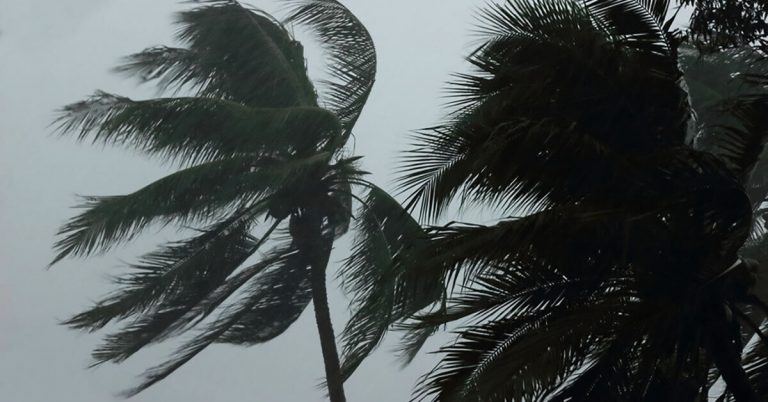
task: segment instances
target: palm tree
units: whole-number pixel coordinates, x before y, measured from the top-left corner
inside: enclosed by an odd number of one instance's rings
[[[65,321],[66,326],[95,332],[111,322],[128,321],[122,329],[108,336],[93,353],[94,364],[123,361],[146,346],[197,328],[198,333],[166,362],[147,371],[144,382],[125,394],[133,395],[162,380],[214,342],[247,345],[267,342],[287,330],[312,300],[321,344],[330,401],[344,402],[343,382],[364,356],[346,353],[341,371],[326,294],[326,271],[333,242],[347,231],[352,217],[353,188],[370,188],[368,200],[389,200],[384,192],[364,180],[356,157],[347,155],[344,148],[371,91],[376,70],[376,55],[369,33],[350,11],[335,0],[292,0],[289,22],[306,25],[329,51],[331,81],[326,82],[320,98],[306,72],[303,49],[282,24],[265,13],[231,0],[212,0],[177,15],[179,47],[155,46],[128,57],[117,71],[157,85],[168,96],[139,101],[99,91],[86,100],[63,107],[58,121],[60,131],[99,143],[122,145],[179,165],[181,169],[128,195],[85,197],[82,212],[61,227],[54,264],[67,257],[106,252],[115,245],[130,240],[153,224],[195,227],[193,237],[165,245],[141,258],[126,275],[115,278],[119,288],[89,309]],[[259,251],[259,260],[245,264]]]
[[[458,340],[442,349],[443,361],[423,379],[415,398],[445,401],[705,401],[719,374],[728,386],[722,397],[743,401],[763,401],[768,345],[762,344],[742,357],[742,331],[749,330],[768,341],[748,314],[748,308],[766,309],[766,303],[753,293],[762,265],[739,254],[752,232],[753,212],[766,200],[766,192],[745,192],[768,135],[766,76],[747,76],[748,91],[723,104],[732,120],[726,125],[704,125],[707,151],[693,147],[692,110],[679,67],[682,33],[672,30],[665,0],[510,1],[489,7],[481,19],[485,42],[469,56],[474,71],[460,75],[452,87],[452,111],[443,125],[420,132],[404,163],[402,185],[412,190],[410,202],[428,221],[440,217],[453,200],[517,211],[521,216],[507,217],[490,226],[454,223],[429,229],[428,237],[404,243],[392,257],[400,275],[395,280],[395,300],[408,300],[442,282],[449,292],[430,292],[421,313],[397,317],[407,326],[405,349],[413,353],[438,326],[459,321]]]

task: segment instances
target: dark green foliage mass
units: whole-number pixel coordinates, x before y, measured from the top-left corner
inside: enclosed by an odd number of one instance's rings
[[[131,396],[162,380],[214,342],[247,345],[267,342],[284,332],[313,301],[325,363],[329,397],[335,402],[344,401],[342,383],[373,347],[354,350],[345,347],[343,376],[338,357],[326,299],[325,273],[334,240],[346,233],[352,220],[354,191],[370,191],[364,205],[391,200],[381,190],[364,180],[358,157],[350,157],[345,146],[369,96],[376,74],[376,54],[369,34],[357,18],[335,0],[289,0],[289,22],[305,26],[321,40],[329,56],[329,79],[318,93],[307,74],[302,47],[282,24],[263,12],[233,1],[206,1],[176,16],[179,47],[155,46],[128,57],[115,71],[157,86],[163,97],[139,101],[99,91],[87,99],[62,108],[57,122],[60,132],[97,143],[124,146],[179,166],[179,170],[128,195],[84,197],[81,212],[61,227],[54,263],[71,256],[90,256],[132,239],[153,224],[196,228],[193,237],[161,246],[130,266],[127,274],[115,278],[116,289],[91,308],[65,321],[66,326],[94,332],[113,322],[123,323],[122,328],[111,334],[93,352],[94,364],[122,361],[151,344],[194,330],[194,336],[177,350],[167,362],[149,370],[143,383],[126,393]],[[364,237],[385,234],[381,227],[358,225]],[[355,264],[360,271],[377,262],[365,260]]]
[[[757,291],[765,263],[745,258],[758,235],[753,226],[768,192],[754,190],[755,170],[768,138],[768,99],[761,52],[731,53],[735,65],[721,65],[730,54],[708,56],[699,64],[680,46],[686,37],[672,28],[669,0],[510,0],[488,6],[479,21],[484,42],[470,54],[471,71],[459,74],[451,85],[451,110],[443,123],[418,133],[402,167],[401,185],[410,192],[410,204],[428,222],[441,217],[453,201],[521,214],[502,218],[490,226],[456,223],[433,228],[398,247],[390,255],[398,281],[384,274],[379,281],[396,283],[392,301],[430,294],[418,313],[397,318],[398,304],[386,310],[407,329],[404,347],[412,352],[423,344],[423,339],[444,324],[458,324],[456,340],[440,350],[442,360],[420,383],[414,398],[441,401],[705,401],[719,376],[726,382],[722,400],[765,401],[765,335],[756,348],[744,349],[744,340],[759,330],[755,312],[767,308]],[[437,284],[446,285],[446,292],[413,292]]]

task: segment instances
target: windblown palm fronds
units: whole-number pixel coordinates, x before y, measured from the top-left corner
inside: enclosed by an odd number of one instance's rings
[[[701,128],[709,146],[705,150],[691,146],[689,128],[693,114],[679,65],[680,36],[670,30],[669,1],[632,0],[546,1],[510,0],[488,7],[480,20],[486,41],[468,57],[474,71],[458,75],[451,87],[453,100],[447,122],[417,134],[414,148],[404,160],[401,183],[423,219],[436,220],[454,200],[518,211],[523,216],[503,219],[491,226],[458,224],[432,228],[413,242],[417,263],[393,253],[394,266],[409,273],[394,278],[400,289],[419,284],[445,282],[450,296],[432,295],[433,307],[443,302],[446,307],[410,315],[408,340],[448,323],[458,323],[457,341],[441,349],[442,361],[422,379],[414,398],[441,401],[704,401],[718,376],[724,377],[728,393],[740,401],[763,400],[756,367],[761,367],[757,349],[742,361],[743,334],[759,326],[747,312],[766,306],[753,292],[760,265],[739,255],[752,230],[753,212],[766,197],[746,191],[768,135],[764,122],[768,104],[760,74],[751,76],[751,89],[723,103],[728,120]],[[691,92],[694,107],[702,103],[697,88]]]
[[[177,15],[179,47],[156,46],[128,57],[116,71],[156,85],[165,97],[139,101],[99,91],[88,99],[64,107],[57,122],[60,132],[97,143],[122,145],[179,165],[181,169],[128,195],[85,197],[81,212],[60,229],[55,263],[72,256],[86,257],[130,240],[154,224],[201,228],[194,237],[165,245],[141,258],[125,275],[114,279],[119,288],[89,309],[65,321],[66,326],[94,332],[113,322],[127,323],[93,351],[94,364],[123,361],[146,346],[194,330],[197,334],[174,353],[169,361],[149,370],[143,383],[126,393],[131,396],[162,380],[213,343],[249,345],[267,342],[284,332],[313,300],[321,339],[330,399],[335,402],[344,401],[343,383],[368,352],[355,352],[342,377],[326,297],[325,273],[333,241],[348,231],[353,211],[353,192],[361,188],[383,197],[383,192],[363,179],[357,157],[346,157],[345,145],[371,91],[376,71],[376,55],[370,35],[351,12],[335,0],[291,0],[289,20],[313,29],[327,46],[330,57],[330,85],[318,96],[306,70],[303,49],[283,25],[265,13],[231,0],[211,0]],[[358,262],[363,269],[374,261]]]

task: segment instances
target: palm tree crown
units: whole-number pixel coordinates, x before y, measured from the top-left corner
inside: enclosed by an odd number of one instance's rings
[[[748,314],[749,306],[766,306],[753,292],[758,265],[738,254],[752,232],[753,212],[766,199],[766,193],[745,191],[768,134],[764,116],[768,109],[763,76],[750,76],[744,92],[724,104],[731,120],[701,127],[702,133],[691,132],[693,113],[680,68],[679,46],[685,37],[670,28],[669,0],[546,0],[509,0],[486,10],[481,19],[484,43],[470,55],[473,72],[459,75],[452,88],[452,111],[444,124],[420,132],[403,165],[402,185],[411,190],[410,206],[420,205],[420,215],[429,220],[439,217],[454,199],[524,212],[521,217],[508,217],[491,226],[455,223],[430,229],[428,238],[418,237],[402,256],[393,256],[401,271],[395,293],[404,301],[415,295],[414,290],[445,283],[452,291],[435,294],[407,324],[406,350],[415,351],[438,326],[459,320],[463,324],[454,343],[442,349],[443,361],[422,380],[415,398],[445,401],[657,401],[705,401],[713,383],[721,374],[727,385],[726,394],[741,400],[757,401],[766,347],[761,345],[741,363],[742,331],[756,331],[757,325]],[[691,146],[696,136],[707,138],[707,151]]]
[[[123,361],[144,347],[196,328],[196,336],[181,347],[167,362],[149,370],[143,383],[126,393],[131,396],[160,381],[214,342],[247,345],[265,342],[283,333],[301,314],[310,301],[314,302],[331,401],[344,401],[342,383],[364,356],[346,356],[342,375],[326,300],[325,272],[333,241],[347,231],[352,217],[353,188],[361,185],[372,190],[369,199],[386,198],[383,192],[364,180],[356,157],[346,156],[344,147],[370,93],[376,72],[376,54],[369,34],[355,16],[335,0],[292,0],[289,21],[305,25],[321,40],[329,54],[331,79],[319,98],[307,74],[302,47],[281,24],[267,14],[234,1],[212,0],[177,15],[179,47],[155,46],[128,57],[116,70],[154,84],[170,96],[138,101],[100,91],[84,101],[65,106],[58,120],[60,131],[97,142],[130,147],[181,166],[178,171],[127,195],[84,198],[83,211],[60,229],[55,263],[68,256],[88,256],[133,238],[152,224],[198,227],[192,237],[160,247],[132,265],[129,273],[116,279],[119,288],[91,308],[65,321],[71,327],[95,332],[112,321],[128,321],[122,329],[108,336],[93,353],[94,364]],[[259,251],[258,261],[246,263]]]

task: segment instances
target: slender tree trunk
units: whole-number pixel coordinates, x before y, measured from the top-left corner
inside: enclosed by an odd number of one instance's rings
[[[741,364],[741,356],[740,352],[730,339],[727,323],[724,319],[711,325],[712,337],[707,346],[708,351],[719,370],[727,386],[727,389],[734,395],[736,402],[761,402],[756,394],[750,383],[747,375]]]
[[[301,218],[301,234],[300,247],[305,253],[310,263],[314,310],[324,362],[328,392],[330,402],[346,402],[343,386],[343,382],[334,332],[329,309],[326,286],[326,271],[332,247],[332,240],[324,238],[322,234],[322,218],[310,212]]]
[[[343,381],[333,327],[330,315],[325,282],[326,277],[325,273],[328,259],[327,255],[325,261],[322,265],[312,266],[312,278],[313,302],[321,346],[325,367],[330,402],[346,402],[343,386]]]

